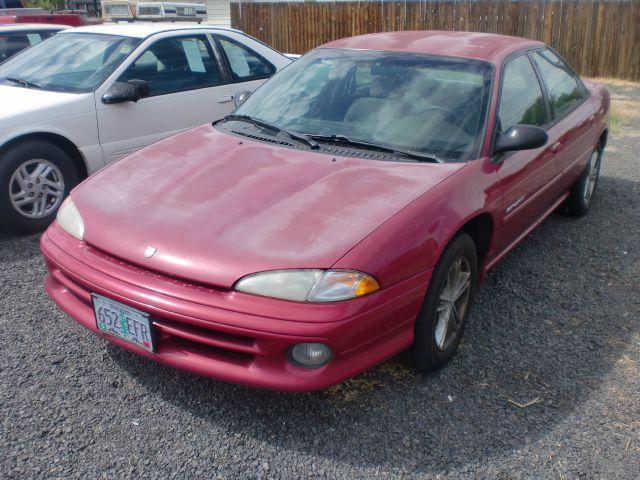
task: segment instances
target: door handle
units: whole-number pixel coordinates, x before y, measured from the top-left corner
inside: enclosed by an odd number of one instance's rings
[[[233,95],[222,95],[224,96],[219,96],[217,100],[219,104],[220,103],[228,103],[233,101]]]
[[[593,125],[595,119],[595,115],[591,115],[588,120],[589,124],[592,125]]]
[[[559,154],[562,146],[561,142],[556,142],[552,147],[552,153],[555,155]]]

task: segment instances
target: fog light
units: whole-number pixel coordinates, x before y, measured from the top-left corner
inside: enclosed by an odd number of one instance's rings
[[[291,350],[291,359],[300,366],[310,368],[314,368],[319,367],[327,363],[331,358],[332,353],[330,347],[321,343],[302,343],[300,344],[296,344]]]

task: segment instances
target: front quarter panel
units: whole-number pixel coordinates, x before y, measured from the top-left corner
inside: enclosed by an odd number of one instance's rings
[[[75,145],[81,152],[87,164],[87,171],[92,172],[104,165],[99,145],[94,98],[92,93],[80,94],[62,94],[43,92],[36,92],[31,96],[31,91],[10,87],[0,87],[0,103],[8,104],[4,111],[0,113],[0,148],[14,141],[38,134],[51,134],[63,137]]]
[[[349,268],[369,273],[375,276],[383,288],[420,274],[435,266],[442,251],[447,244],[466,223],[477,215],[488,213],[494,217],[501,208],[501,200],[497,175],[493,164],[487,158],[469,162],[466,166],[404,208],[361,242],[335,264],[333,268]]]

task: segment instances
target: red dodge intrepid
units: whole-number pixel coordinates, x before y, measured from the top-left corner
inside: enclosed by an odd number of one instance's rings
[[[417,369],[428,371],[442,366],[453,356],[462,336],[476,290],[488,270],[559,206],[576,215],[584,215],[591,205],[607,136],[609,94],[603,86],[583,82],[557,53],[540,42],[489,34],[433,31],[374,34],[334,41],[310,52],[269,80],[224,120],[187,131],[146,148],[100,171],[73,191],[40,243],[49,270],[45,288],[55,302],[81,325],[117,345],[154,360],[195,373],[245,385],[289,391],[311,391],[333,385],[409,347]]]

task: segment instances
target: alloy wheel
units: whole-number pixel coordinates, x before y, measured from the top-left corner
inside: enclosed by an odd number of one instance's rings
[[[471,269],[469,261],[465,256],[460,256],[453,263],[448,271],[445,283],[440,293],[437,309],[437,321],[434,334],[436,346],[439,350],[444,351],[455,341],[458,332],[461,326],[468,307],[471,288]]]
[[[588,165],[588,174],[585,179],[585,183],[584,187],[583,192],[585,203],[589,203],[594,192],[597,181],[599,175],[600,155],[597,150],[593,152]]]
[[[33,159],[25,162],[19,166],[10,178],[9,187],[10,202],[16,211],[27,218],[37,219],[45,217],[58,208],[63,199],[65,189],[64,178],[59,168],[50,161],[42,159]]]

